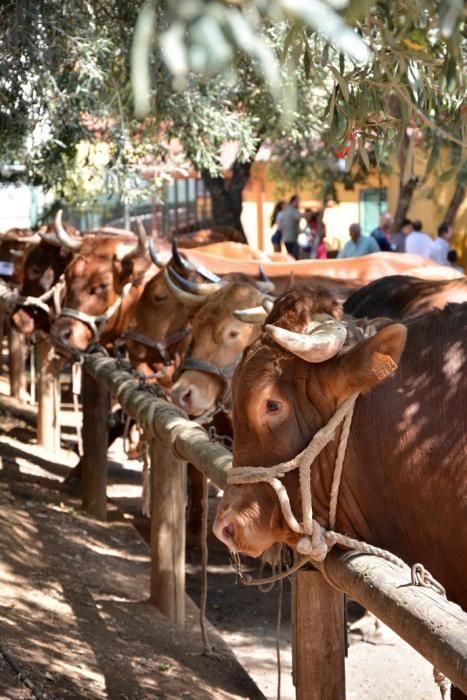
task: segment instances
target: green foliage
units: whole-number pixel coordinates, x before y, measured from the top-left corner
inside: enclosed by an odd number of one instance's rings
[[[87,201],[101,189],[128,202],[142,194],[141,164],[155,164],[157,176],[150,184],[156,190],[174,164],[166,148],[169,137],[177,138],[194,166],[215,175],[221,173],[221,145],[235,141],[239,161],[251,161],[261,143],[269,142],[293,178],[327,179],[334,172],[335,150],[350,146],[342,179],[386,163],[388,154],[397,150],[407,129],[417,130],[420,142],[433,152],[427,170],[436,168],[440,141],[456,144],[459,162],[447,170],[456,176],[462,169],[466,123],[465,20],[461,0],[167,0],[143,3],[139,0],[21,0],[0,4],[0,138],[3,164],[25,163],[22,179],[52,187],[64,197]],[[105,144],[107,154],[95,160],[96,144]],[[88,144],[84,165],[77,146]],[[325,156],[317,158],[315,143]],[[405,177],[411,176],[410,162]]]

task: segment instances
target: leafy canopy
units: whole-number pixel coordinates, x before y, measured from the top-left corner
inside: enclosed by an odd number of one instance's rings
[[[459,170],[464,159],[466,119],[465,22],[461,0],[351,0],[167,0],[156,4],[115,0],[18,0],[0,7],[0,133],[4,173],[66,192],[67,196],[83,196],[70,173],[84,162],[76,157],[77,143],[107,144],[107,157],[95,158],[95,148],[88,148],[85,166],[101,173],[102,186],[128,200],[140,190],[140,164],[157,163],[159,178],[166,177],[167,138],[175,136],[198,169],[220,172],[220,146],[227,141],[238,142],[238,159],[251,160],[260,142],[269,140],[295,161],[314,153],[317,139],[330,151],[350,144],[347,168],[355,157],[367,168],[370,155],[381,163],[408,128],[419,132],[424,143],[436,150],[441,141],[455,143]],[[20,162],[27,167],[20,174],[5,170],[5,165]]]

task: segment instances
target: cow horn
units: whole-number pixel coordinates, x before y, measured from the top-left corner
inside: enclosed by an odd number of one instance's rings
[[[55,228],[57,237],[61,245],[73,251],[77,251],[80,250],[83,243],[82,239],[74,239],[69,235],[65,229],[62,224],[62,217],[63,211],[59,210],[56,215],[55,220]]]
[[[224,287],[228,283],[223,281],[215,282],[201,283],[193,282],[179,275],[174,268],[171,268],[171,272],[178,285],[192,293],[204,296],[208,296]]]
[[[189,261],[181,255],[178,249],[178,245],[175,236],[172,241],[172,258],[175,265],[182,269],[189,271],[194,271],[194,265]]]
[[[274,305],[274,299],[273,299],[269,297],[265,297],[262,302],[262,306],[268,315],[271,311]]]
[[[260,281],[256,282],[256,287],[261,291],[265,293],[269,293],[274,291],[275,287],[274,283],[266,274],[262,265],[259,265],[259,280]]]
[[[142,227],[138,227],[137,233],[136,233],[138,241],[136,245],[131,249],[127,252],[122,254],[121,261],[126,260],[130,260],[139,256],[144,257],[148,250],[148,238],[143,225]]]
[[[315,314],[304,333],[293,332],[268,323],[265,328],[277,344],[297,356],[309,362],[315,363],[325,361],[336,355],[346,341],[347,331],[344,325],[328,314]]]
[[[253,308],[233,310],[233,314],[236,319],[244,323],[251,324],[259,324],[264,322],[268,314],[263,306],[251,307]]]
[[[141,217],[136,217],[135,220],[136,224],[139,234],[139,236],[143,237],[147,237],[147,234],[142,220]]]
[[[154,243],[152,239],[149,239],[148,246],[151,259],[156,266],[160,269],[164,269],[165,265],[163,261],[157,252]]]
[[[195,271],[210,282],[217,283],[221,282],[221,278],[203,265],[195,265],[180,254],[176,238],[173,238],[172,243],[172,256],[175,266],[184,270],[191,271]]]
[[[245,323],[254,324],[264,323],[274,304],[274,300],[268,297],[265,297],[262,302],[261,306],[254,307],[246,309],[239,309],[234,311],[233,314],[236,319]]]
[[[167,266],[164,271],[164,278],[170,290],[178,300],[188,305],[195,306],[200,306],[206,301],[206,297],[200,295],[192,294],[179,288],[171,277],[174,273],[173,269]]]

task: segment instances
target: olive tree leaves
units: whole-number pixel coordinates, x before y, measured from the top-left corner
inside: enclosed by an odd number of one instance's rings
[[[166,0],[165,25],[154,28],[163,59],[173,78],[173,89],[183,90],[189,80],[210,80],[215,76],[228,82],[237,80],[239,56],[246,57],[252,64],[281,111],[284,126],[290,125],[297,111],[297,74],[303,72],[306,80],[315,79],[317,90],[326,85],[327,106],[322,115],[329,127],[323,137],[326,144],[340,146],[350,141],[357,144],[354,154],[368,167],[367,143],[377,145],[383,138],[387,143],[387,131],[395,137],[409,128],[416,127],[425,132],[435,131],[439,138],[463,146],[466,126],[465,19],[461,0],[435,0],[431,2],[400,0],[239,0],[232,2],[217,0]],[[139,94],[146,90],[150,79],[148,50],[145,77],[142,69],[134,83],[138,114],[143,115],[150,102]],[[284,26],[286,35],[280,50],[271,40],[270,29]],[[319,63],[326,74],[318,76],[315,67]]]

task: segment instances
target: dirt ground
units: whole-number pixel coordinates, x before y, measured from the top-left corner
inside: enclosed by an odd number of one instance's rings
[[[181,634],[147,602],[149,583],[149,551],[145,540],[148,522],[139,515],[140,475],[138,463],[118,464],[122,457],[118,445],[110,454],[110,519],[108,524],[94,523],[79,512],[79,501],[59,486],[77,457],[64,451],[59,457],[45,454],[35,444],[34,433],[24,422],[0,412],[0,644],[11,653],[37,689],[36,695],[17,679],[16,674],[0,655],[0,698],[105,698],[116,700],[192,698],[198,700],[237,698],[276,698],[276,646],[277,591],[265,594],[237,583],[223,547],[210,536],[208,618],[214,624],[208,631],[217,658],[203,656],[196,606],[189,601],[187,627]],[[359,641],[359,635],[352,635],[347,667],[347,700],[436,700],[439,696],[432,683],[430,665],[394,635],[389,645],[375,646]],[[283,617],[281,629],[282,700],[292,699],[290,636],[290,586],[284,586]],[[187,593],[198,603],[200,590],[200,547],[192,544],[187,549]],[[210,507],[214,512],[217,498],[213,492]]]

